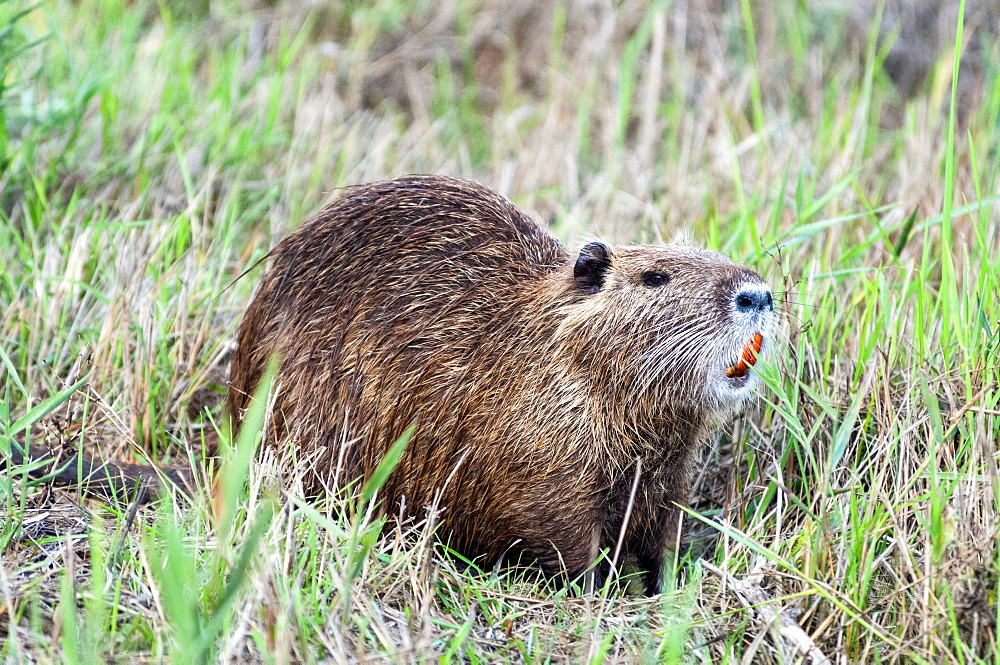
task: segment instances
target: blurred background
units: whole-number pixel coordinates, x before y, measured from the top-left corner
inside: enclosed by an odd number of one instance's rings
[[[735,247],[719,236],[719,225],[752,215],[808,221],[783,201],[801,187],[832,197],[816,215],[893,205],[879,214],[890,227],[915,209],[925,216],[941,209],[940,165],[945,135],[959,3],[909,0],[838,2],[718,0],[668,2],[579,0],[560,2],[416,1],[228,3],[187,0],[159,4],[86,0],[30,12],[5,35],[8,71],[3,113],[10,142],[35,141],[34,171],[62,170],[45,188],[69,195],[78,183],[99,181],[116,193],[143,199],[148,216],[168,214],[190,203],[179,168],[164,168],[181,160],[189,188],[215,179],[212,200],[227,194],[231,172],[263,201],[294,191],[296,201],[266,201],[266,217],[279,236],[336,187],[411,172],[444,172],[478,178],[513,197],[563,233],[592,228],[617,239],[636,240],[689,228],[703,241]],[[957,95],[960,145],[969,130],[993,129],[997,121],[997,0],[967,0]],[[10,163],[3,207],[12,215],[18,189],[10,189]],[[12,59],[11,54],[46,36],[45,42]],[[128,150],[142,150],[141,158],[123,167]]]

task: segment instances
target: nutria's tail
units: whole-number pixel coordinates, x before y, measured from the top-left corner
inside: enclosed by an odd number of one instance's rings
[[[27,472],[30,477],[47,481],[59,486],[79,486],[84,493],[115,501],[130,501],[145,502],[160,495],[162,487],[171,484],[187,495],[191,496],[195,487],[190,469],[170,468],[109,462],[98,462],[77,451],[68,450],[64,447],[54,450],[42,446],[32,445],[26,446],[16,441],[11,441],[10,460],[14,466],[29,464],[33,467]]]

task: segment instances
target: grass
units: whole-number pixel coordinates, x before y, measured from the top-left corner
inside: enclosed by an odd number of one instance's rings
[[[782,0],[711,11],[698,3],[626,2],[614,9],[566,1],[550,9],[515,8],[490,0],[445,3],[386,1],[330,5],[82,0],[35,7],[0,1],[0,452],[23,437],[79,447],[113,458],[201,464],[185,443],[213,424],[238,321],[257,276],[238,277],[339,187],[417,171],[475,177],[501,190],[570,243],[596,234],[618,242],[653,242],[682,232],[763,272],[781,298],[789,349],[765,374],[767,388],[746,414],[724,428],[699,462],[688,528],[690,547],[672,591],[649,600],[607,590],[580,596],[519,570],[475,571],[433,549],[430,524],[394,527],[375,511],[378,493],[305,502],[297,490],[295,465],[240,440],[225,460],[224,486],[189,503],[165,500],[141,509],[97,503],[26,480],[20,468],[0,475],[0,654],[7,662],[665,662],[801,662],[787,640],[791,621],[834,663],[984,663],[995,661],[997,621],[1000,383],[1000,75],[996,42],[971,25],[956,26],[919,96],[902,100],[880,66],[892,44],[827,5]],[[962,92],[959,44],[984,40],[977,97]]]

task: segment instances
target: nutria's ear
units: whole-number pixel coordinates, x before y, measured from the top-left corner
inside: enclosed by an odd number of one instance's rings
[[[610,251],[602,242],[590,242],[581,249],[580,254],[574,266],[574,281],[583,290],[590,293],[595,293],[603,287],[606,273],[611,263]]]

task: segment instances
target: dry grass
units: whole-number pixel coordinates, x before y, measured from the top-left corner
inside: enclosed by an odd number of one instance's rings
[[[187,0],[169,6],[85,0],[32,10],[0,38],[5,71],[0,142],[0,447],[22,433],[124,459],[148,454],[158,462],[183,461],[223,389],[234,328],[255,280],[235,278],[339,187],[418,171],[471,177],[501,190],[571,243],[596,234],[619,242],[652,241],[682,233],[760,269],[783,296],[790,353],[768,373],[766,394],[703,453],[689,525],[691,547],[672,592],[648,601],[607,593],[578,597],[521,571],[474,572],[434,552],[428,524],[381,528],[375,513],[340,496],[318,504],[301,501],[293,464],[249,463],[252,441],[231,454],[225,505],[165,503],[130,514],[39,485],[27,490],[19,470],[0,475],[0,622],[3,658],[11,662],[496,662],[802,662],[792,624],[817,646],[809,662],[858,663],[993,662],[996,650],[997,586],[1000,293],[1000,86],[994,0],[969,3],[964,66],[956,67],[951,2],[934,34],[892,26],[909,5],[892,3],[880,30],[875,4],[721,2],[414,2],[213,5]],[[902,97],[880,65],[900,47],[919,50],[926,74],[891,73],[913,96]],[[83,376],[86,386],[71,396],[64,389]],[[17,11],[3,3],[0,26]]]

